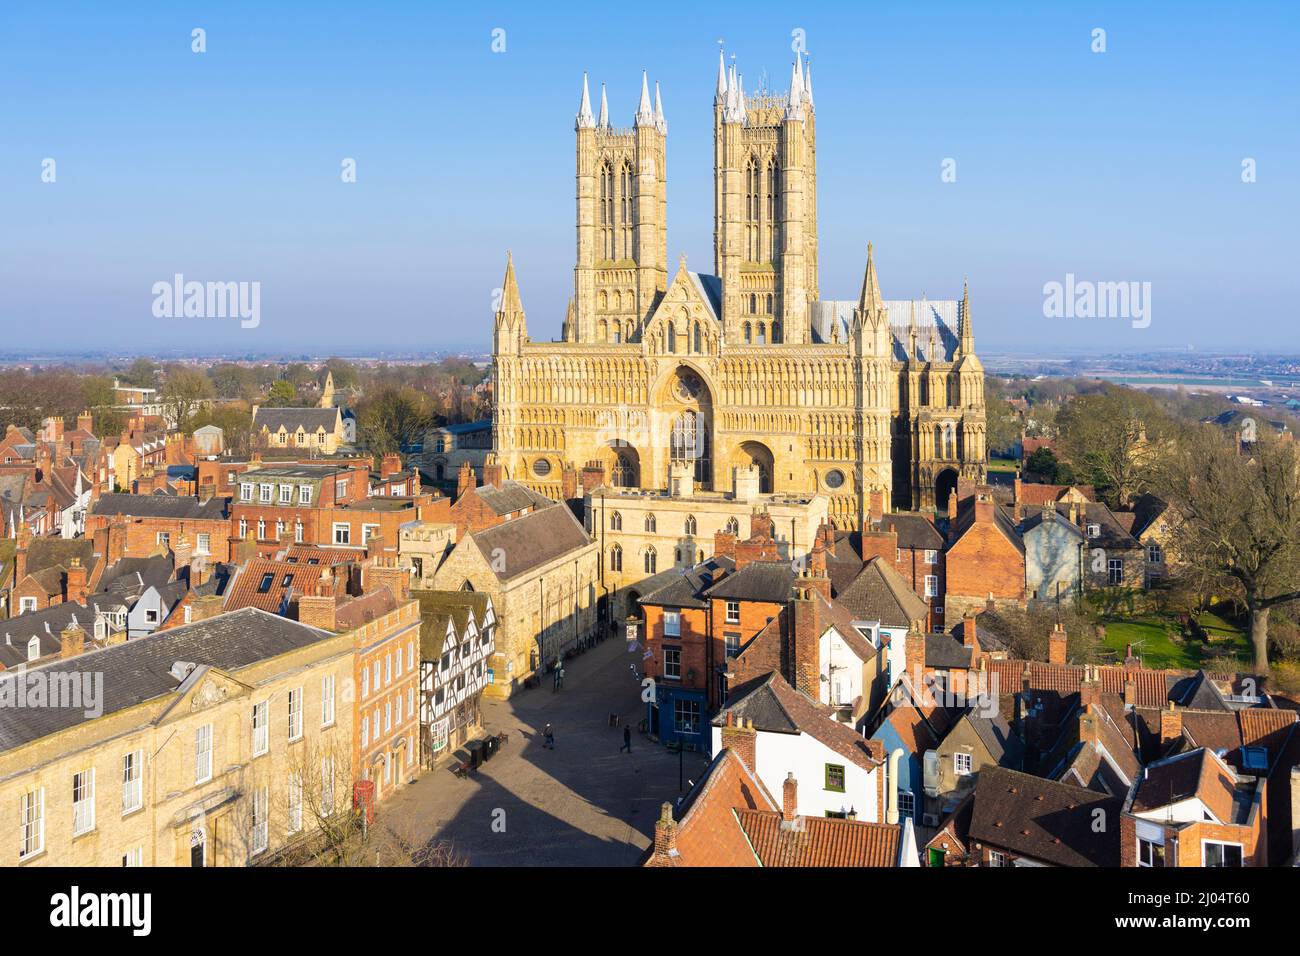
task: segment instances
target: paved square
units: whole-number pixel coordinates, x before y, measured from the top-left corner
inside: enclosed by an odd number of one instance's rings
[[[566,663],[566,687],[553,693],[549,679],[540,688],[522,691],[512,701],[485,701],[482,708],[487,733],[508,732],[510,741],[469,780],[458,779],[446,767],[428,772],[381,807],[380,820],[413,841],[451,840],[457,853],[475,866],[633,866],[650,843],[661,802],[679,797],[679,758],[688,788],[708,764],[705,755],[687,752],[683,758],[637,733],[637,724],[645,713],[639,685],[629,666],[640,661],[621,638],[611,638]],[[608,726],[610,713],[617,713],[632,730],[632,753],[621,752],[623,729]],[[554,751],[544,748],[541,730],[550,721],[557,741]],[[500,819],[504,810],[504,832],[494,832],[493,822]]]

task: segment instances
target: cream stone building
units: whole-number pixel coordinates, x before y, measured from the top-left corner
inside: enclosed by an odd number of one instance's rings
[[[204,866],[253,864],[312,831],[326,802],[343,810],[351,798],[353,634],[336,634],[249,608],[0,677],[0,694],[11,695],[24,680],[28,706],[17,706],[9,696],[0,711],[0,802],[9,823],[0,832],[1,849],[9,865],[100,866]],[[38,684],[49,694],[62,687],[64,706],[36,705],[29,695]]]
[[[488,663],[491,670],[485,696],[504,698],[542,666],[560,659],[564,651],[596,633],[600,559],[596,546],[566,506],[558,505],[530,512],[460,538],[432,577],[432,589],[481,592],[489,595],[497,619],[495,649]]]
[[[641,614],[636,601],[714,555],[715,535],[721,531],[743,540],[751,534],[751,518],[757,511],[771,517],[776,544],[781,557],[793,561],[806,557],[813,547],[818,527],[828,519],[828,498],[823,494],[760,494],[760,472],[753,466],[737,467],[733,489],[729,493],[695,490],[691,466],[675,465],[668,493],[601,485],[584,496],[587,525],[600,551],[602,589],[613,596],[613,620]]]
[[[816,114],[810,75],[797,57],[788,94],[745,93],[742,75],[720,59],[714,103],[714,273],[690,272],[683,257],[670,277],[666,245],[666,123],[657,84],[653,101],[645,76],[632,128],[613,128],[603,87],[599,115],[593,115],[586,77],[576,121],[577,258],[571,297],[559,342],[532,342],[510,257],[495,318],[493,449],[507,476],[559,499],[563,470],[599,461],[613,485],[644,490],[666,489],[672,463],[689,463],[702,491],[728,491],[737,467],[755,466],[762,494],[823,494],[836,526],[857,528],[865,516],[900,508],[944,507],[959,478],[982,482],[986,469],[983,369],[975,353],[968,290],[960,301],[884,300],[870,244],[860,293],[855,300],[822,299],[818,272]]]

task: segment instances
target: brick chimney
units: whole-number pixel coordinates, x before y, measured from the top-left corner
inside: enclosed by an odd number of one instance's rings
[[[955,488],[949,495],[948,500],[947,515],[950,525],[955,522],[957,517],[958,497]]]
[[[324,569],[311,594],[303,594],[298,599],[298,619],[300,623],[326,630],[336,630],[336,604],[334,594],[334,582],[328,569]]]
[[[28,553],[32,537],[29,524],[24,520],[18,523],[16,541],[14,585],[20,583],[26,575]]]
[[[717,531],[714,537],[714,552],[715,556],[724,556],[735,559],[736,555],[737,541],[736,536],[724,531]]]
[[[878,521],[884,517],[885,511],[883,491],[877,489],[869,492],[868,499],[868,519]]]
[[[383,554],[385,550],[385,542],[381,531],[378,531],[369,537],[366,543],[365,548],[367,558],[375,558]]]
[[[82,627],[73,621],[60,634],[60,658],[68,658],[78,656],[84,652],[86,633]]]
[[[782,820],[787,823],[793,822],[797,815],[797,782],[792,772],[788,772],[783,784],[782,803]]]
[[[125,518],[119,514],[110,518],[106,541],[105,566],[111,566],[124,557],[126,548],[127,530]]]
[[[774,539],[774,523],[768,512],[755,510],[750,517],[750,539]]]
[[[191,605],[191,623],[209,619],[222,613],[224,600],[221,595],[213,594],[208,594],[193,598]]]
[[[501,487],[504,480],[503,468],[494,453],[489,453],[485,461],[483,468],[483,485],[497,487]]]
[[[819,641],[821,630],[819,626],[819,603],[815,591],[809,584],[806,578],[800,578],[795,585],[795,595],[790,604],[792,626],[790,663],[792,672],[790,682],[794,688],[815,701],[820,701]]]
[[[1123,685],[1123,701],[1126,708],[1132,707],[1136,705],[1136,683],[1132,677],[1127,677]]]
[[[653,853],[653,862],[659,865],[676,866],[679,862],[677,853],[676,844],[678,825],[673,817],[673,808],[671,803],[665,801],[661,806],[661,813],[655,825],[655,835]]]
[[[188,584],[191,589],[201,586],[211,580],[211,565],[206,558],[200,556],[192,558],[188,572]]]
[[[563,468],[561,473],[562,499],[566,501],[572,501],[579,498],[578,488],[579,490],[578,472],[572,463],[568,463]]]
[[[193,559],[193,546],[187,533],[180,531],[177,535],[172,548],[174,569],[179,572],[181,568],[188,567]]]
[[[457,474],[457,483],[455,497],[458,502],[464,494],[476,487],[477,481],[472,468],[468,461],[464,461],[461,466]]]
[[[402,463],[400,454],[394,453],[388,453],[383,455],[380,464],[380,478],[386,478],[401,473],[402,469]]]
[[[77,420],[77,429],[93,434],[93,415],[88,409],[78,415]]]
[[[864,564],[868,562],[875,557],[880,557],[891,567],[895,566],[898,553],[898,540],[896,530],[870,530],[865,527],[861,533],[861,545],[862,557]]]
[[[1067,659],[1067,652],[1068,640],[1066,631],[1061,624],[1056,623],[1049,637],[1048,661],[1052,664],[1065,664]]]
[[[1174,703],[1170,701],[1167,708],[1161,712],[1160,729],[1160,740],[1162,745],[1179,738],[1182,734],[1182,721],[1181,712],[1175,709]]]
[[[916,673],[924,673],[925,660],[926,635],[923,620],[913,620],[905,638],[905,653],[904,668],[915,679]]]
[[[89,592],[88,581],[88,569],[83,566],[79,557],[73,556],[70,561],[70,565],[66,574],[66,589],[65,600],[72,602],[84,603]]]
[[[995,504],[991,493],[987,487],[981,487],[976,491],[975,502],[975,522],[981,524],[988,524],[994,522]]]
[[[1080,705],[1085,708],[1099,703],[1101,694],[1101,687],[1097,668],[1093,665],[1085,665],[1084,677],[1080,684]]]
[[[384,587],[388,588],[399,601],[409,598],[409,587],[410,577],[408,569],[398,566],[396,558],[379,557],[365,571],[364,576],[363,593],[372,593]]]
[[[597,460],[587,461],[581,472],[581,483],[583,494],[587,494],[605,483],[605,469],[603,463]]]
[[[962,627],[962,642],[964,646],[972,649],[972,658],[978,657],[981,652],[977,632],[977,616],[975,612],[967,611],[963,618]]]
[[[724,724],[721,730],[721,749],[731,749],[749,771],[756,772],[756,739],[757,733],[754,729],[752,721],[741,718],[737,719],[732,711],[727,711]]]
[[[1090,701],[1079,714],[1078,723],[1078,735],[1081,743],[1096,744],[1098,735],[1096,705]]]

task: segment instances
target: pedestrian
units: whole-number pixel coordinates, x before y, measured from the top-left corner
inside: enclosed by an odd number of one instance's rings
[[[559,680],[558,685],[561,690],[564,687],[565,671],[563,667],[561,667],[558,672],[558,676]]]
[[[543,746],[550,749],[554,750],[554,735],[552,726],[549,722],[545,725],[544,732],[544,739],[545,741]]]
[[[624,742],[620,750],[621,753],[625,748],[630,755],[631,749],[631,735],[629,727],[625,726],[623,732],[623,738]]]

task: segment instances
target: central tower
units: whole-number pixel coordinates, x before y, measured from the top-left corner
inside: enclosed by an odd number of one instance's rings
[[[819,298],[817,257],[816,180],[816,130],[810,77],[797,54],[792,70],[790,94],[778,97],[763,91],[748,97],[734,63],[729,72],[720,52],[714,107],[715,212],[714,219],[715,271],[722,281],[724,335],[736,345],[803,344],[809,340],[810,304]]]

